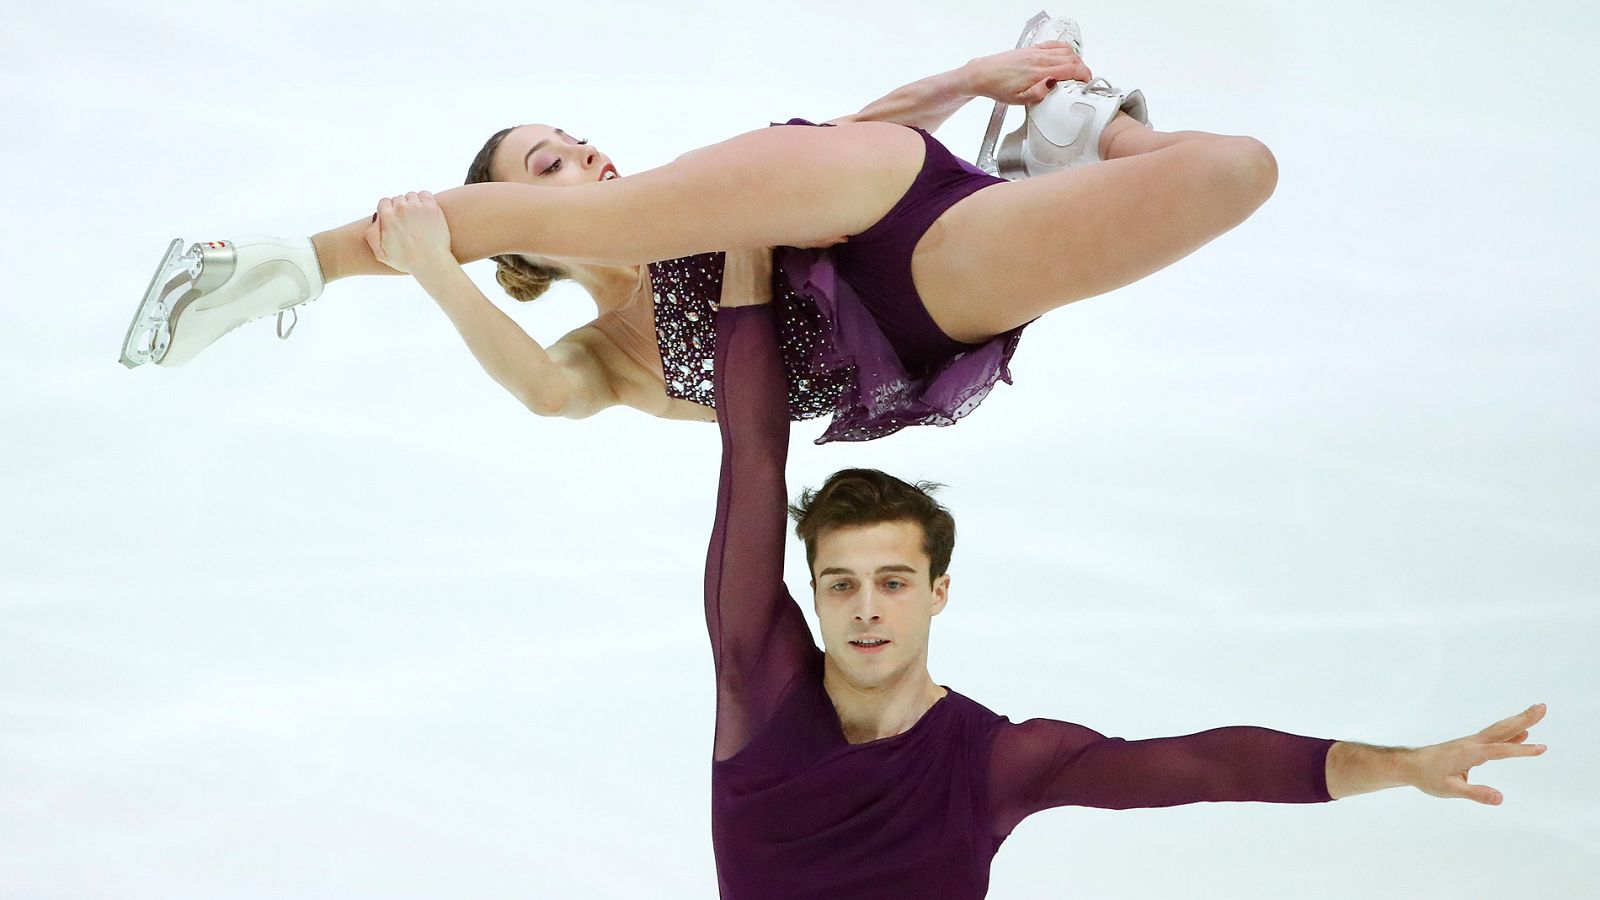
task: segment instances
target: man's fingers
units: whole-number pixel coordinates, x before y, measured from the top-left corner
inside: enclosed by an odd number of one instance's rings
[[[1443,782],[1435,788],[1425,791],[1433,796],[1463,798],[1487,805],[1498,805],[1503,799],[1502,795],[1496,790],[1488,786],[1468,783],[1462,774],[1446,776]]]
[[[1484,747],[1484,754],[1488,760],[1504,759],[1515,757],[1528,757],[1542,755],[1547,749],[1546,745],[1536,744],[1502,743]]]
[[[1504,796],[1498,791],[1486,785],[1464,784],[1460,796],[1482,804],[1496,806],[1501,804]]]
[[[1505,741],[1522,732],[1527,731],[1544,717],[1546,706],[1542,704],[1535,704],[1522,712],[1495,723],[1483,729],[1479,734],[1483,737],[1494,742]]]

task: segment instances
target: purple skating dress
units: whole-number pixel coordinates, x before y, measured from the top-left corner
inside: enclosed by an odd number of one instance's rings
[[[1015,826],[1030,814],[1055,806],[1154,807],[1209,801],[1321,802],[1329,800],[1325,779],[1326,754],[1332,742],[1251,727],[1222,728],[1182,737],[1127,741],[1063,721],[1034,719],[1015,724],[951,690],[902,735],[854,745],[847,742],[823,685],[824,660],[782,579],[787,523],[784,471],[789,431],[775,318],[769,306],[729,308],[718,313],[716,398],[723,444],[719,490],[706,571],[705,608],[718,685],[712,785],[712,830],[720,890],[723,900],[976,900],[986,895],[991,859]]]
[[[773,299],[778,306],[790,416],[798,420],[831,413],[834,420],[817,442],[872,440],[914,424],[950,425],[976,407],[998,380],[1011,381],[1008,364],[1020,337],[1021,327],[976,345],[948,338],[931,319],[911,279],[911,255],[919,238],[946,209],[978,190],[1004,182],[957,158],[925,131],[914,129],[925,139],[924,164],[903,198],[875,225],[828,250],[775,249]],[[650,264],[658,341],[669,395],[713,407],[715,312],[720,293],[723,253],[709,253]],[[786,125],[813,126],[797,118]]]

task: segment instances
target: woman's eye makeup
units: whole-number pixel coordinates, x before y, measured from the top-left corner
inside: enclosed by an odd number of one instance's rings
[[[538,154],[531,158],[530,170],[540,175],[552,174],[560,170],[562,166],[562,160],[559,154],[548,155]],[[558,132],[561,138],[571,145],[584,145],[588,143],[587,139],[579,140],[563,132]]]

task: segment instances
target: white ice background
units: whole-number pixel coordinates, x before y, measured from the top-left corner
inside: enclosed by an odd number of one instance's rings
[[[484,376],[429,298],[406,278],[341,281],[307,308],[287,343],[262,321],[227,337],[186,368],[125,370],[115,362],[124,327],[167,239],[305,234],[365,215],[383,194],[455,185],[484,136],[504,125],[542,120],[591,138],[630,173],[773,120],[840,116],[904,83],[1011,45],[1032,4],[920,3],[88,3],[13,6],[0,23],[0,516],[0,898],[709,897],[715,893],[708,796],[712,679],[698,592],[717,469],[716,429],[612,411],[580,424],[532,417]],[[1014,374],[966,423],[861,445],[810,446],[821,424],[797,426],[790,475],[795,489],[847,464],[944,481],[960,526],[951,605],[935,624],[933,676],[1016,720],[1042,714],[1137,738],[1240,723],[1411,746],[1463,735],[1540,700],[1549,756],[1479,769],[1507,798],[1499,809],[1396,791],[1316,807],[1220,806],[1129,812],[1055,810],[1025,822],[996,858],[991,897],[1600,897],[1600,612],[1600,321],[1595,59],[1600,27],[1589,3],[1092,3],[1075,5],[1095,72],[1146,91],[1157,126],[1258,135],[1280,160],[1277,195],[1246,224],[1153,278],[1048,315],[1025,333]],[[512,314],[546,342],[586,320],[593,307],[569,284]],[[958,154],[974,155],[989,107],[974,101],[938,133]],[[789,582],[804,597],[805,575],[795,544]],[[469,269],[500,300],[486,262]]]

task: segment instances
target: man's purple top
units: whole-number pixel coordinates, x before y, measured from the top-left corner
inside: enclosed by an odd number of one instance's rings
[[[1068,805],[1114,808],[1157,807],[1207,801],[1327,802],[1324,761],[1331,742],[1252,727],[1222,728],[1188,736],[1126,742],[1068,722],[1035,719],[1015,724],[951,690],[906,733],[854,746],[846,741],[823,682],[823,658],[782,579],[787,495],[784,474],[789,429],[782,364],[770,305],[724,309],[718,313],[715,390],[723,452],[717,509],[706,570],[706,617],[714,655],[718,693],[712,786],[712,828],[721,895],[725,900],[778,900],[782,898],[968,900],[986,895],[991,859],[1017,823],[1035,811]]]

